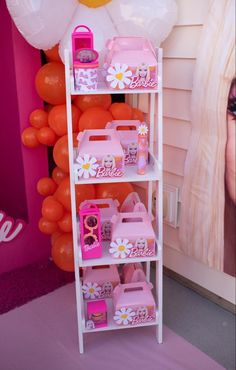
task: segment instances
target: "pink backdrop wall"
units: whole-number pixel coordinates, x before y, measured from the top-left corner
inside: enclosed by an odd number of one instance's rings
[[[13,24],[6,8],[5,1],[0,1],[0,25],[1,43],[1,55],[0,62],[1,78],[0,101],[1,112],[0,149],[1,154],[0,165],[1,180],[0,185],[0,209],[15,219],[23,219],[27,225],[20,235],[11,242],[0,242],[0,273],[15,269],[39,260],[47,258],[50,254],[50,238],[40,233],[38,229],[38,221],[40,217],[41,204],[42,200],[36,191],[36,184],[39,178],[48,175],[48,166],[46,149],[42,147],[35,149],[27,149],[21,145],[21,131],[29,125],[28,118],[31,111],[42,106],[42,102],[37,95],[34,86],[34,77],[41,64],[40,52],[26,43]]]

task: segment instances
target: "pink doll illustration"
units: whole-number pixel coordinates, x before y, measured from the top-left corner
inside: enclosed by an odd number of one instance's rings
[[[84,49],[76,51],[76,60],[78,60],[82,63],[89,63],[97,59],[98,55],[96,51],[89,49]]]
[[[104,296],[108,297],[111,296],[113,290],[113,286],[111,282],[105,282],[102,287],[102,291],[104,295]]]
[[[145,82],[150,80],[150,71],[149,66],[145,63],[143,63],[137,67],[136,72],[136,76],[138,76],[141,81]]]
[[[102,163],[102,167],[105,167],[107,169],[113,169],[115,166],[115,160],[113,156],[111,155],[107,155],[103,158]]]
[[[95,325],[93,321],[92,320],[88,320],[86,323],[86,329],[90,329],[89,330],[95,329]]]
[[[111,238],[111,230],[112,226],[110,221],[107,221],[103,223],[102,226],[102,236],[103,240],[110,240]]]
[[[146,239],[140,238],[142,239],[138,239],[135,244],[135,246],[138,250],[142,250],[142,251],[146,249],[147,247],[147,243]]]
[[[138,148],[138,144],[134,142],[133,142],[129,144],[128,147],[128,154],[129,154],[131,158],[135,158],[136,160]]]
[[[137,315],[139,319],[145,319],[148,315],[148,311],[146,307],[139,307],[137,311]]]

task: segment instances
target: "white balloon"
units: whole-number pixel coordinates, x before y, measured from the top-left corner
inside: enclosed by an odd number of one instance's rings
[[[161,42],[167,37],[177,20],[177,6],[175,0],[113,0],[105,6],[109,14],[120,36],[142,36],[148,38],[153,44],[156,47],[160,46]]]
[[[6,0],[6,4],[12,18],[16,26],[27,42],[36,48],[45,50],[49,49],[59,42],[65,32],[67,27],[70,22],[74,12],[78,5],[78,0]]]
[[[94,35],[94,49],[99,52],[99,57],[100,63],[102,63],[105,47],[106,42],[108,39],[118,35],[116,30],[108,14],[107,15],[106,7],[104,6],[96,8],[89,8],[81,4],[79,4],[72,20],[67,30],[60,43],[59,50],[60,57],[64,62],[64,50],[69,49],[71,54],[72,47],[71,36],[75,27],[79,25],[85,25],[90,28]]]

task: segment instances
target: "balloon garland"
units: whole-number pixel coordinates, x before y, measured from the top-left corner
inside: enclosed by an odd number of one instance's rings
[[[32,149],[43,145],[52,147],[55,166],[50,177],[44,177],[39,180],[36,185],[38,193],[43,197],[42,206],[42,216],[39,221],[39,228],[41,232],[51,236],[52,254],[53,260],[58,267],[65,271],[73,271],[74,267],[73,254],[72,227],[69,170],[69,161],[67,127],[65,97],[64,66],[62,62],[58,62],[58,46],[51,53],[45,52],[48,62],[40,68],[36,75],[35,86],[39,95],[47,104],[44,109],[34,109],[29,116],[29,126],[22,133],[22,143],[28,148]],[[86,95],[76,96],[72,102],[72,119],[74,146],[78,146],[77,133],[85,129],[104,128],[107,122],[116,119],[137,119],[144,120],[143,114],[138,108],[133,108],[126,103],[112,103],[111,95]],[[79,209],[80,203],[87,199],[112,197],[122,203],[126,196],[133,191],[132,185],[128,183],[115,184],[81,185],[76,185],[75,189],[76,197],[76,208]]]

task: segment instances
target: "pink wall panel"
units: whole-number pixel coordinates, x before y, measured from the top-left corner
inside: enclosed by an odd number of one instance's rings
[[[1,116],[0,146],[1,150],[0,171],[1,175],[0,190],[0,209],[8,216],[18,219],[23,219],[27,225],[15,240],[8,242],[0,241],[0,273],[8,271],[48,257],[50,252],[49,238],[40,233],[37,226],[40,215],[41,204],[42,200],[36,191],[36,183],[39,178],[48,174],[48,166],[46,149],[42,147],[30,150],[22,146],[20,137],[23,129],[29,125],[28,120],[29,115],[32,110],[42,106],[42,102],[37,95],[34,86],[34,77],[41,64],[40,53],[25,42],[13,24],[6,8],[5,1],[0,1],[0,34],[5,36],[1,38],[1,56],[0,60],[1,80],[0,98]],[[0,231],[3,226],[3,219],[0,223]]]

